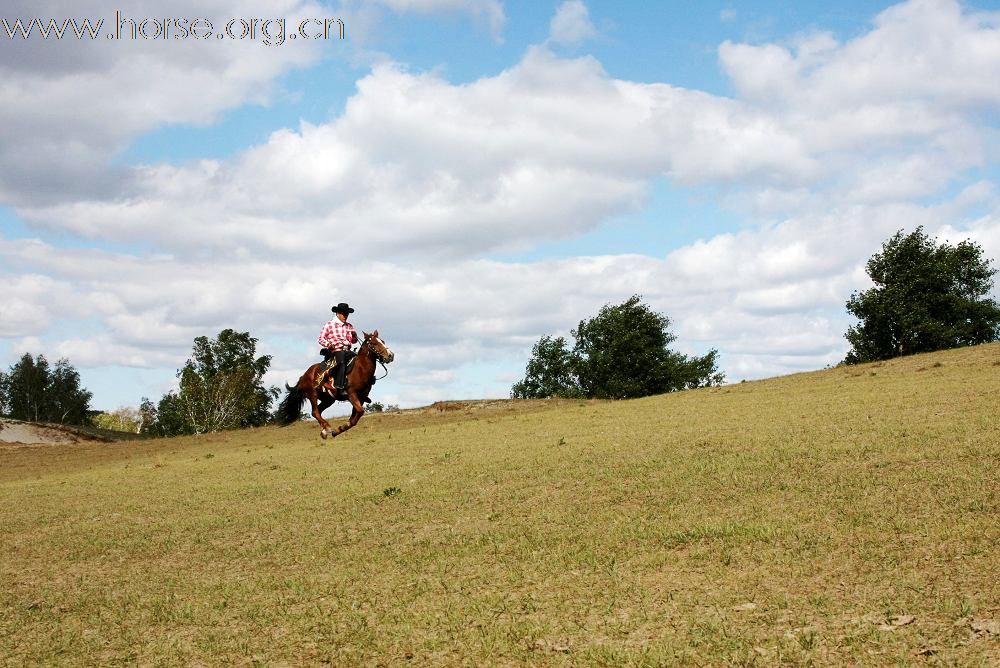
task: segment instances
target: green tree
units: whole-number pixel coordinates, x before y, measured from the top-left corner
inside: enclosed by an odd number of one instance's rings
[[[93,394],[81,387],[79,372],[65,359],[59,359],[53,369],[43,355],[33,356],[26,352],[5,374],[0,374],[0,411],[14,419],[39,422],[54,422],[70,424],[85,424],[88,420],[87,412]]]
[[[203,336],[195,339],[192,356],[178,372],[179,389],[164,396],[158,406],[156,432],[163,435],[171,435],[212,432],[228,429],[260,426],[269,421],[269,406],[278,393],[278,388],[264,386],[263,377],[270,365],[271,356],[256,356],[256,339],[247,334],[225,328],[213,341]]]
[[[198,433],[195,426],[188,420],[183,401],[178,393],[172,391],[164,395],[158,403],[155,410],[156,422],[150,425],[149,433],[156,436],[172,436]]]
[[[158,418],[157,405],[147,397],[142,397],[139,408],[140,421],[138,433],[145,434],[156,435],[157,419]]]
[[[888,359],[899,356],[989,342],[1000,339],[1000,308],[995,300],[987,298],[995,271],[979,246],[965,240],[954,246],[929,238],[920,227],[906,236],[900,229],[867,263],[867,272],[874,284],[869,290],[853,293],[847,303],[847,310],[860,321],[849,328],[846,337],[852,347],[844,361],[849,364]]]
[[[533,347],[532,356],[527,365],[525,377],[513,385],[511,392],[512,398],[538,398],[559,397],[568,398],[585,396],[575,371],[579,362],[567,345],[566,340],[562,337],[543,336]]]
[[[563,338],[542,337],[536,345],[526,368],[526,377],[513,385],[511,395],[515,398],[543,398],[555,396],[624,399],[724,383],[724,375],[717,370],[717,351],[711,350],[703,357],[688,357],[668,348],[677,339],[669,330],[670,320],[643,303],[640,296],[635,295],[619,305],[605,305],[594,318],[581,321],[572,334],[576,341],[571,351]]]
[[[92,393],[82,388],[80,376],[76,369],[65,359],[59,359],[53,369],[47,394],[49,421],[72,424],[86,424],[89,420],[88,412]]]

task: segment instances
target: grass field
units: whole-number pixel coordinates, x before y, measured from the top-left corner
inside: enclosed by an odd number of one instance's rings
[[[324,443],[311,423],[182,439],[71,446],[0,447],[0,658],[4,665],[635,665],[1000,665],[1000,344],[623,402],[481,402],[370,416],[342,437]]]

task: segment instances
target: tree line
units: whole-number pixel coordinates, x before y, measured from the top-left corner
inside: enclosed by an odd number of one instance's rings
[[[19,420],[79,425],[90,424],[101,428],[139,433],[154,436],[177,436],[265,425],[271,420],[270,405],[279,392],[277,387],[265,387],[263,380],[272,359],[269,355],[256,356],[257,340],[248,333],[226,328],[213,340],[203,336],[195,338],[192,355],[178,372],[178,389],[169,391],[156,402],[144,397],[138,408],[123,407],[109,413],[97,413],[89,408],[93,394],[81,387],[79,374],[66,359],[60,359],[52,369],[44,356],[25,354],[5,373],[0,373],[0,415]]]
[[[271,405],[279,393],[278,387],[266,387],[263,381],[272,356],[256,354],[257,339],[247,333],[225,328],[215,339],[196,337],[190,359],[177,371],[178,387],[155,402],[144,396],[138,408],[125,407],[100,415],[90,409],[91,393],[81,386],[80,375],[65,358],[51,365],[43,355],[25,354],[4,373],[0,371],[0,415],[25,421],[84,424],[163,437],[260,426],[271,422]],[[908,235],[899,230],[865,265],[873,287],[852,293],[846,304],[848,312],[859,320],[844,334],[851,347],[842,363],[853,364],[1000,340],[1000,306],[989,296],[996,271],[977,244],[967,241],[954,245],[932,239],[919,227]],[[671,320],[634,295],[619,305],[609,304],[571,330],[572,342],[561,336],[543,335],[534,345],[522,379],[512,385],[512,398],[583,398],[624,399],[722,384],[725,378],[718,368],[718,351],[713,349],[700,356],[687,356],[669,348],[677,339],[670,331]]]

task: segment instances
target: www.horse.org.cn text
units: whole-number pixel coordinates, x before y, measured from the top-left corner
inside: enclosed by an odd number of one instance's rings
[[[280,46],[290,41],[345,39],[346,28],[343,20],[338,18],[312,18],[293,21],[283,18],[232,18],[218,24],[206,18],[128,18],[119,10],[114,13],[113,30],[103,18],[96,21],[88,18],[46,19],[16,19],[0,18],[0,40],[56,39],[96,40],[100,39],[124,41],[237,40],[257,41],[267,46]]]

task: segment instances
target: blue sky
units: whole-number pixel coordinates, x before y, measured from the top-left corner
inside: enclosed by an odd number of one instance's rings
[[[0,44],[4,104],[0,134],[0,366],[27,352],[71,360],[102,410],[159,397],[170,388],[196,337],[232,327],[258,336],[260,352],[274,355],[270,383],[291,381],[316,358],[315,338],[334,303],[349,301],[359,328],[378,329],[398,357],[377,399],[410,407],[445,398],[504,396],[523,371],[533,342],[545,334],[566,334],[581,319],[637,293],[672,320],[679,350],[696,355],[714,347],[730,382],[824,367],[844,357],[847,297],[867,285],[863,263],[894,231],[922,225],[936,236],[975,239],[994,259],[1000,255],[998,196],[1000,17],[995,4],[924,0],[906,2],[776,3],[503,2],[499,0],[378,0],[320,4],[288,0],[260,4],[213,0],[198,10],[219,23],[230,17],[343,18],[348,39],[271,46],[245,41],[121,42],[29,39]],[[2,19],[64,18],[62,4],[49,0],[5,7]],[[144,10],[95,1],[87,16],[111,20],[116,9],[140,19]],[[184,3],[163,1],[155,16],[191,17]]]

